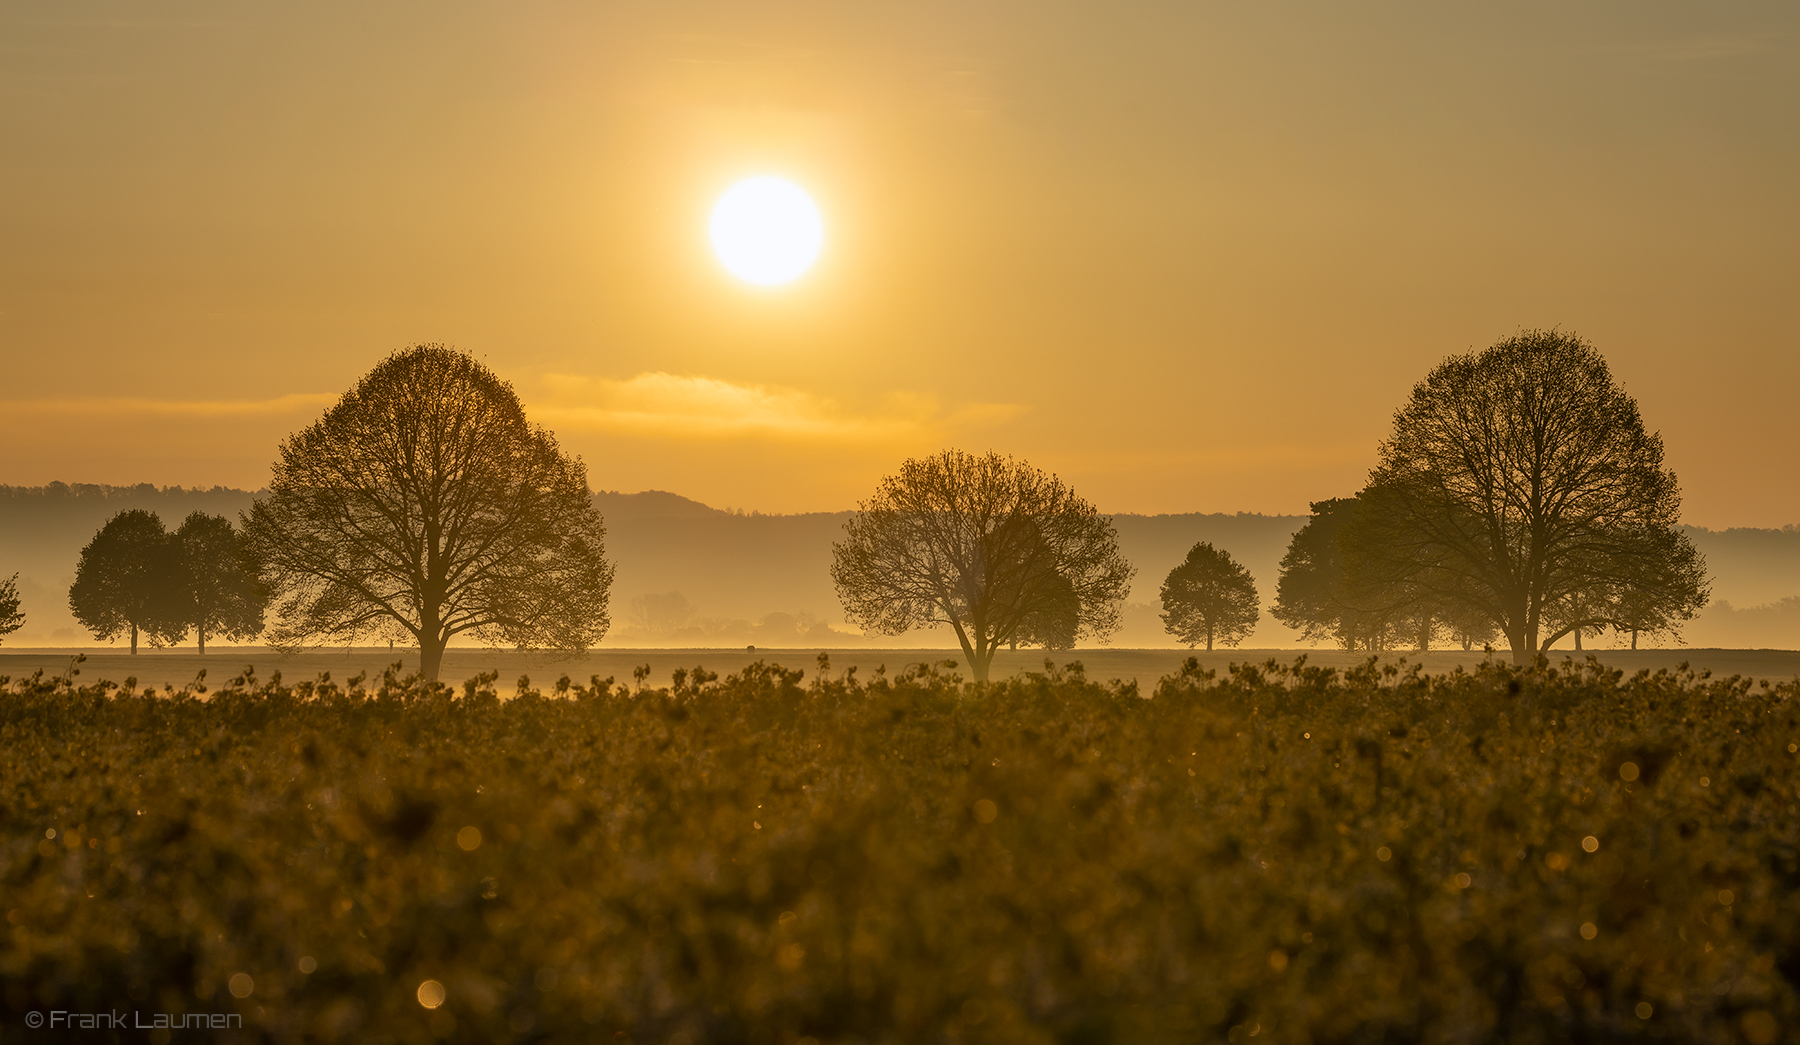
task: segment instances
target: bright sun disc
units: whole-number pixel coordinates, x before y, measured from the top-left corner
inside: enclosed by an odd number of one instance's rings
[[[720,197],[711,214],[710,234],[715,253],[728,271],[744,281],[761,286],[786,284],[802,275],[819,256],[824,236],[823,223],[817,208],[805,191],[791,181],[771,176],[758,176],[735,183]]]

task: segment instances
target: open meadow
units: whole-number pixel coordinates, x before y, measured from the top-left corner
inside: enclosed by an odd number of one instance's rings
[[[1800,816],[1800,695],[1794,686],[1662,672],[1627,675],[1589,665],[1427,674],[1385,666],[1185,669],[1123,686],[1061,668],[979,685],[930,668],[852,671],[806,658],[803,672],[756,661],[726,677],[684,672],[655,688],[539,678],[432,688],[391,674],[344,685],[241,680],[196,698],[128,696],[78,680],[9,681],[0,700],[0,876],[8,912],[0,964],[8,1026],[32,1013],[239,1014],[242,1029],[209,1032],[219,1041],[1045,1042],[1340,1041],[1784,1041],[1800,1026]]]

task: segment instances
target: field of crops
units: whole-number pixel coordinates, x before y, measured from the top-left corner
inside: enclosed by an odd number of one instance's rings
[[[0,685],[0,888],[7,922],[0,946],[6,1040],[108,1040],[107,1032],[24,1031],[31,1013],[242,1014],[243,1029],[149,1034],[150,1040],[599,1041],[658,1043],[1377,1041],[1800,1041],[1800,696],[1794,688],[1665,672],[1626,678],[1597,666],[1425,675],[1375,665],[1345,672],[1274,662],[1217,675],[1195,667],[1147,688],[1092,683],[1074,666],[977,687],[929,665],[874,679],[808,664],[804,674],[758,663],[724,680],[692,670],[660,690],[612,680],[476,680],[454,693],[398,678],[298,684],[243,677],[213,693],[146,696],[41,677]]]

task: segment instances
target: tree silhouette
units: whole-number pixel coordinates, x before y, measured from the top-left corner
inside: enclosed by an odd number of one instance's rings
[[[1075,635],[1107,636],[1118,627],[1122,602],[1133,570],[1120,552],[1113,524],[1053,475],[992,452],[980,457],[949,449],[930,457],[905,461],[898,474],[884,478],[874,495],[846,522],[846,539],[833,545],[832,579],[850,620],[870,632],[893,635],[938,621],[952,626],[976,680],[987,680],[994,652],[1013,641],[1059,641],[1062,633],[1050,627],[1074,602]]]
[[[1583,635],[1596,635],[1609,628],[1630,636],[1631,648],[1636,649],[1642,633],[1679,640],[1679,626],[1692,618],[1704,602],[1708,588],[1704,562],[1683,533],[1673,529],[1644,528],[1625,535],[1616,548],[1589,565],[1593,583],[1570,592],[1544,610],[1549,632],[1574,635],[1576,650],[1581,650]]]
[[[17,586],[17,572],[0,584],[0,636],[10,634],[20,629],[26,620],[21,608],[21,601]]]
[[[255,502],[245,522],[250,545],[278,604],[272,639],[281,648],[368,635],[410,638],[420,646],[422,673],[435,680],[447,641],[461,633],[514,646],[580,650],[600,640],[607,628],[612,568],[604,558],[604,525],[590,498],[584,464],[561,451],[552,434],[528,424],[514,389],[466,354],[438,345],[417,345],[385,358],[315,424],[283,442],[267,497]]]
[[[1634,400],[1616,385],[1599,351],[1578,337],[1555,331],[1527,331],[1476,354],[1452,356],[1420,382],[1398,414],[1355,517],[1360,570],[1426,598],[1485,614],[1505,636],[1517,662],[1528,663],[1559,638],[1582,628],[1611,625],[1619,619],[1617,594],[1635,577],[1656,608],[1655,619],[1682,620],[1706,602],[1703,565],[1686,537],[1678,531],[1679,495],[1675,475],[1664,467],[1662,439],[1646,431]]]
[[[1172,569],[1161,587],[1162,616],[1167,632],[1192,647],[1203,641],[1207,650],[1213,650],[1215,641],[1234,647],[1252,632],[1260,616],[1259,597],[1251,574],[1227,553],[1201,541],[1191,548],[1184,561]]]
[[[1630,634],[1630,648],[1637,649],[1640,633],[1679,639],[1679,627],[1697,614],[1711,594],[1704,561],[1683,532],[1671,530],[1652,530],[1640,536],[1641,552],[1623,561],[1611,588],[1610,624],[1619,632]]]
[[[1358,511],[1357,497],[1329,499],[1311,504],[1312,517],[1294,535],[1280,565],[1276,600],[1270,611],[1277,621],[1300,631],[1304,641],[1334,640],[1347,649],[1385,649],[1391,628],[1387,616],[1364,605],[1355,588],[1367,588],[1366,583],[1353,585],[1339,539]]]
[[[1392,548],[1380,543],[1387,535],[1369,522],[1368,490],[1361,495],[1312,503],[1313,517],[1294,536],[1282,561],[1273,617],[1300,631],[1307,642],[1333,637],[1344,649],[1387,650],[1411,641],[1421,651],[1428,650],[1441,635],[1467,650],[1477,643],[1488,643],[1496,634],[1487,611],[1447,598],[1419,580],[1419,562],[1406,560]]]
[[[239,640],[255,636],[262,631],[269,592],[260,577],[245,537],[224,517],[197,511],[191,513],[172,537],[179,554],[181,616],[196,632],[200,654],[204,654],[209,633]]]
[[[179,553],[159,517],[151,511],[131,508],[112,517],[81,552],[68,601],[75,618],[98,638],[112,640],[122,632],[129,632],[131,654],[138,653],[140,632],[158,647],[179,640],[186,628],[180,596],[181,585]]]

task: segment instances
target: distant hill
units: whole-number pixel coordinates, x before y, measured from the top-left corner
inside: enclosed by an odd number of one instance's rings
[[[617,566],[609,645],[740,645],[795,646],[852,644],[829,578],[830,550],[850,512],[773,515],[724,511],[667,491],[599,491],[593,496],[607,523],[609,551]],[[106,520],[123,509],[142,508],[157,512],[171,527],[195,509],[235,518],[249,507],[258,491],[55,484],[44,487],[0,487],[0,577],[18,571],[28,623],[6,645],[84,645],[92,641],[67,611],[67,595],[80,549]],[[1137,568],[1123,630],[1113,637],[1113,646],[1169,646],[1158,615],[1157,595],[1162,579],[1196,541],[1208,541],[1237,557],[1254,576],[1266,610],[1247,647],[1274,648],[1297,646],[1296,635],[1268,618],[1281,556],[1305,516],[1194,513],[1113,516],[1123,551]],[[1800,528],[1711,530],[1689,527],[1686,531],[1709,560],[1716,602],[1688,630],[1689,645],[1800,648],[1800,588]],[[916,633],[883,645],[953,645],[948,633]]]
[[[1717,531],[1690,526],[1682,528],[1704,556],[1715,580],[1713,595],[1740,607],[1768,605],[1783,598],[1800,594],[1800,526],[1789,525],[1780,529],[1733,528]]]
[[[652,490],[635,493],[625,493],[617,491],[600,491],[593,494],[595,504],[609,522],[628,519],[708,518],[725,513],[694,500],[667,491]]]

